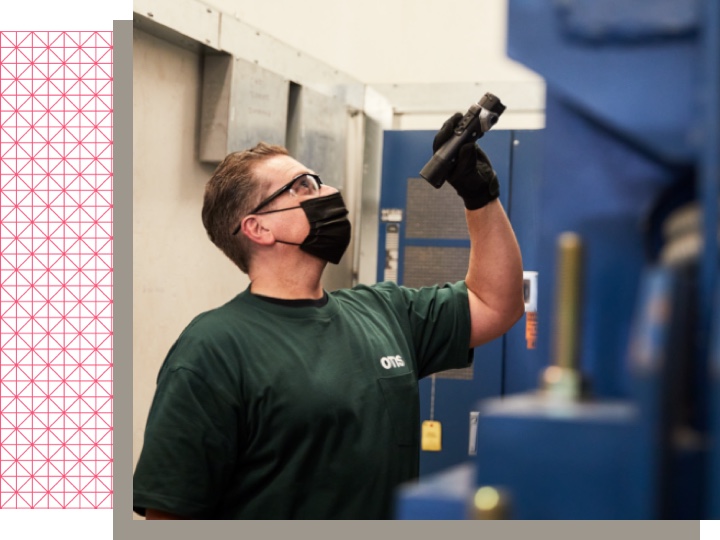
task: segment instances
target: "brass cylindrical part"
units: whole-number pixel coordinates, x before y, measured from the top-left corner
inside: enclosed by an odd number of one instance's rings
[[[473,497],[472,506],[472,519],[485,520],[500,520],[509,519],[509,497],[505,491],[491,486],[483,486],[477,490]]]
[[[557,262],[557,276],[555,305],[554,354],[554,364],[563,369],[577,370],[579,366],[580,319],[581,311],[581,292],[583,265],[583,248],[581,239],[576,233],[570,232],[561,233],[558,241]]]

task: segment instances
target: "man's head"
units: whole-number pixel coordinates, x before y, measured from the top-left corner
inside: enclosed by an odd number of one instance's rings
[[[290,156],[285,148],[260,143],[252,149],[231,154],[222,162],[206,185],[202,218],[209,237],[244,272],[250,274],[252,263],[261,251],[264,259],[292,268],[305,259],[297,257],[303,253],[325,262],[338,263],[350,242],[351,228],[347,215],[348,211],[338,190],[323,184],[319,177],[305,166]]]
[[[266,144],[261,142],[251,149],[229,154],[218,167],[206,185],[202,213],[202,220],[210,240],[228,256],[246,274],[249,268],[252,242],[242,233],[233,236],[233,232],[244,217],[267,195],[268,187],[257,179],[254,170],[258,164],[276,156],[288,156],[288,152],[284,147]]]

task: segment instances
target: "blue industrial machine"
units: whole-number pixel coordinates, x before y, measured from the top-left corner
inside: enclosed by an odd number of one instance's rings
[[[716,292],[718,273],[718,201],[720,193],[720,2],[675,0],[623,2],[616,0],[509,0],[508,54],[542,75],[547,83],[546,127],[542,135],[541,175],[527,202],[536,214],[536,227],[529,231],[511,205],[511,221],[532,254],[532,269],[539,271],[538,347],[533,355],[510,354],[523,346],[517,334],[510,333],[504,338],[499,360],[506,381],[493,398],[477,394],[477,455],[399,491],[396,517],[403,519],[498,517],[522,519],[719,519],[720,511],[720,293]],[[534,371],[534,389],[528,388],[522,369]],[[525,181],[513,168],[511,192]]]

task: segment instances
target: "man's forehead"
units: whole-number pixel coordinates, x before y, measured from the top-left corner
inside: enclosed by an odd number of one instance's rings
[[[286,155],[276,155],[268,158],[257,163],[254,170],[257,179],[264,183],[268,183],[282,185],[288,182],[296,176],[304,172],[312,172],[307,167],[290,156]]]

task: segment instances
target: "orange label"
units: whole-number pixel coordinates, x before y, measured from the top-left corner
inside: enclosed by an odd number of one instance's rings
[[[535,349],[537,340],[537,312],[526,312],[526,327],[525,336],[528,349]]]

